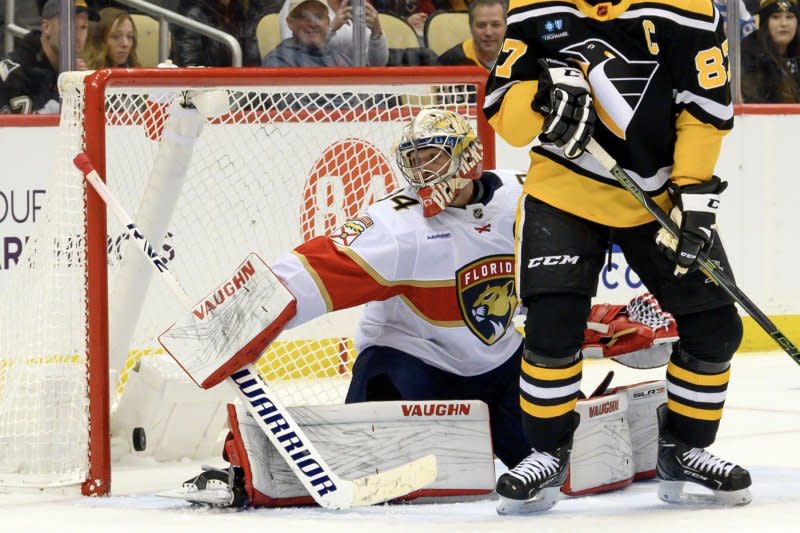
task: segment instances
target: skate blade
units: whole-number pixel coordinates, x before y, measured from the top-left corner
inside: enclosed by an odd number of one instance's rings
[[[226,507],[231,505],[232,497],[230,491],[226,488],[208,488],[201,490],[182,487],[181,488],[168,490],[156,493],[156,496],[173,499],[183,500],[195,504],[206,505],[214,507]]]
[[[545,487],[535,497],[529,500],[517,500],[508,498],[498,495],[499,499],[496,512],[500,515],[506,515],[525,514],[542,512],[548,510],[556,505],[560,497],[560,487]]]
[[[707,492],[687,492],[683,490],[684,486],[687,482],[679,481],[669,481],[659,480],[658,496],[663,502],[675,504],[730,506],[746,505],[750,503],[752,499],[751,493],[748,488],[741,489],[736,491],[729,491],[713,490],[698,484],[689,482],[691,488],[698,488]]]

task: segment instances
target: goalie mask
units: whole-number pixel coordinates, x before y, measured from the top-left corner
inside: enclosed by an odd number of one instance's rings
[[[429,217],[437,215],[449,206],[458,193],[471,181],[479,178],[482,171],[482,145],[469,123],[459,115],[453,112],[439,109],[424,109],[404,127],[401,139],[396,149],[397,164],[402,174],[409,184],[416,189],[423,205],[424,216]]]

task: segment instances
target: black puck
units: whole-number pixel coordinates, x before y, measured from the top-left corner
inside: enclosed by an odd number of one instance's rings
[[[134,427],[132,433],[132,441],[133,447],[135,451],[144,451],[146,448],[146,436],[144,428],[140,427]]]

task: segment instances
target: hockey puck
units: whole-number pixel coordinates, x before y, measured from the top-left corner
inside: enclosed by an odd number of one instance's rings
[[[135,451],[144,451],[146,448],[146,436],[144,428],[140,427],[134,427],[132,433],[132,441],[133,447]]]

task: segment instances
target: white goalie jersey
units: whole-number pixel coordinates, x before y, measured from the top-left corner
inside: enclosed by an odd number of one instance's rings
[[[388,346],[408,353],[439,369],[462,376],[473,376],[492,370],[507,360],[521,344],[522,338],[513,326],[512,319],[517,309],[515,282],[513,224],[521,187],[517,172],[504,170],[485,171],[478,182],[484,189],[483,202],[461,208],[450,207],[435,217],[425,218],[415,191],[409,187],[398,190],[369,207],[363,215],[344,224],[329,236],[312,239],[276,261],[270,267],[297,299],[297,313],[287,326],[291,328],[328,312],[365,304],[355,339],[357,351],[373,345]]]

